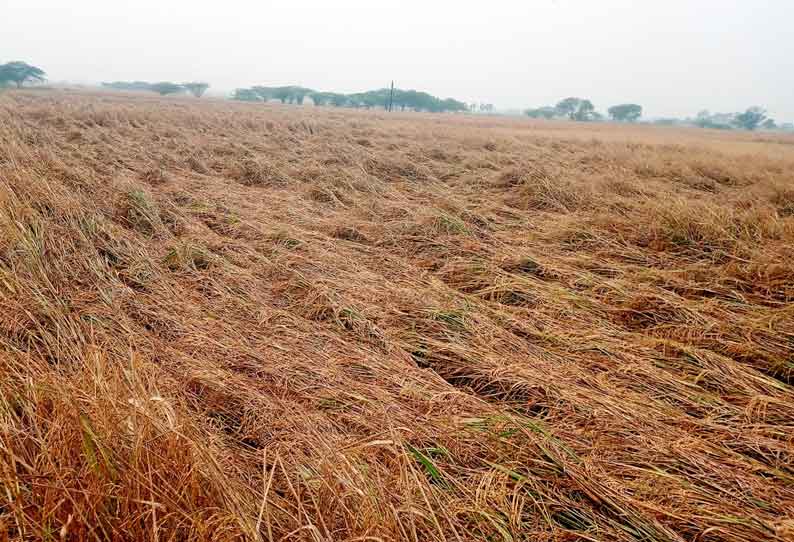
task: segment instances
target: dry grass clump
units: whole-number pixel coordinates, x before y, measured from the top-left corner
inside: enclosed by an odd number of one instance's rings
[[[118,95],[11,91],[0,96],[0,530],[0,540],[413,540],[744,542],[794,540],[794,250],[791,141],[735,133],[453,116],[315,109]]]
[[[277,167],[267,160],[259,160],[251,158],[244,158],[238,163],[233,165],[230,173],[231,177],[248,186],[284,186],[289,182],[289,178],[280,171]]]
[[[794,215],[794,189],[790,187],[784,187],[775,187],[773,194],[771,198],[771,203],[776,207],[779,214],[784,217],[789,217]]]
[[[168,175],[165,169],[161,167],[151,167],[151,168],[144,170],[141,175],[142,180],[151,185],[160,185],[166,183],[168,179]]]
[[[747,209],[739,209],[683,200],[667,202],[655,210],[656,223],[652,226],[653,235],[664,243],[663,248],[713,253],[718,252],[727,257],[740,254],[744,249],[753,250],[761,243],[784,238],[787,233],[791,233],[791,225],[781,220],[772,209],[760,206]]]
[[[362,166],[365,171],[383,181],[402,181],[406,180],[425,181],[432,177],[432,173],[424,166],[413,161],[406,157],[395,158],[389,152],[382,156],[370,156],[364,160]]]
[[[179,270],[203,270],[208,269],[212,264],[213,258],[204,247],[193,244],[180,244],[169,251],[165,257],[164,262],[169,269],[174,271]]]
[[[162,233],[164,226],[160,216],[160,212],[156,205],[145,191],[140,189],[132,189],[122,196],[119,206],[119,217],[120,221],[130,228],[140,233],[150,237]]]

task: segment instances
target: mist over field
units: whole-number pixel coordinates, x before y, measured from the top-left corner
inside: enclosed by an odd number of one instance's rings
[[[625,102],[642,103],[649,117],[694,116],[699,110],[736,111],[759,104],[781,121],[794,121],[791,91],[794,86],[793,36],[794,4],[784,0],[756,3],[737,0],[672,1],[668,2],[545,0],[526,2],[502,1],[474,4],[445,0],[430,2],[410,0],[394,5],[345,0],[337,2],[260,2],[236,0],[207,3],[183,0],[164,2],[145,0],[133,4],[92,0],[68,3],[42,0],[5,0],[0,8],[0,61],[23,59],[45,67],[52,81],[173,80],[209,80],[215,93],[253,84],[278,85],[296,84],[335,92],[355,92],[386,86],[394,79],[400,88],[419,88],[440,96],[495,104],[500,109],[542,106],[565,96],[585,96],[600,107]]]

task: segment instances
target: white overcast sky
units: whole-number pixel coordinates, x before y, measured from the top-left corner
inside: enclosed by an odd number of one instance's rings
[[[590,98],[602,112],[610,105],[630,101],[644,105],[647,116],[693,116],[698,110],[735,111],[755,104],[764,106],[779,120],[794,120],[794,0],[526,0],[522,1],[396,0],[387,2],[346,0],[229,0],[209,2],[198,0],[0,0],[0,61],[24,60],[44,68],[52,81],[165,80],[208,80],[217,91],[252,85],[299,84],[317,89],[348,92],[384,87],[394,78],[398,87],[423,89],[440,96],[493,103],[503,109],[551,104],[570,95]]]

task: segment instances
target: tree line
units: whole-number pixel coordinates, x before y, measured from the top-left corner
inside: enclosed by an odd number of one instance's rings
[[[102,86],[106,88],[111,88],[116,90],[139,91],[150,91],[155,92],[162,96],[187,92],[198,98],[202,97],[206,91],[211,87],[207,82],[190,82],[178,84],[171,82],[163,82],[151,83],[143,81],[116,81],[114,82],[103,82]]]
[[[777,124],[774,119],[768,117],[766,110],[756,106],[748,108],[745,112],[737,113],[711,113],[707,110],[700,111],[692,124],[703,128],[720,129],[728,129],[739,128],[749,130],[754,130],[760,127],[764,129],[771,130],[778,128]]]
[[[553,119],[565,119],[583,122],[604,120],[604,115],[598,112],[590,100],[576,97],[569,97],[560,101],[554,106],[546,106],[525,110],[524,114],[532,118]],[[611,119],[620,122],[636,122],[642,115],[642,105],[628,103],[613,106],[608,109],[608,113]]]
[[[231,96],[236,100],[258,102],[277,100],[283,103],[303,104],[307,97],[317,106],[330,105],[340,107],[368,108],[379,107],[418,111],[439,112],[458,112],[478,110],[476,103],[470,105],[452,98],[442,99],[421,91],[384,88],[365,92],[348,94],[318,91],[300,86],[282,86],[276,87],[255,86],[248,88],[237,88]],[[777,129],[794,130],[792,123],[778,125],[762,107],[753,106],[743,112],[731,113],[711,113],[706,110],[700,112],[695,119],[658,119],[653,123],[664,125],[692,125],[704,128],[754,130],[760,128],[771,130]],[[573,121],[587,122],[604,120],[605,116],[597,111],[591,100],[575,97],[567,97],[554,105],[525,110],[524,114],[532,118],[545,119],[565,119]],[[174,83],[170,82],[117,81],[101,83],[103,87],[131,91],[149,91],[164,95],[189,93],[198,98],[204,95],[210,86],[207,82]],[[12,61],[0,65],[0,88],[13,85],[20,89],[27,82],[39,83],[46,80],[46,73],[40,68],[21,61]],[[610,106],[606,112],[614,122],[636,122],[642,117],[643,109],[640,104],[627,103]],[[479,112],[491,112],[494,107],[490,104],[480,104]]]
[[[672,126],[693,126],[703,128],[724,130],[741,129],[752,131],[760,128],[766,130],[773,130],[794,131],[794,124],[790,123],[779,124],[773,119],[769,117],[767,112],[763,107],[754,106],[748,108],[743,112],[719,113],[712,113],[707,110],[700,111],[695,118],[663,118],[654,120],[652,124]]]
[[[255,86],[248,88],[239,88],[234,91],[232,98],[239,101],[267,102],[271,100],[277,100],[283,103],[298,104],[303,104],[307,96],[314,105],[321,106],[351,107],[358,108],[391,107],[406,110],[437,112],[451,112],[468,111],[469,107],[466,103],[450,98],[442,99],[421,91],[383,88],[364,92],[347,94],[331,92],[319,91],[299,86],[282,86],[276,87]]]
[[[736,129],[754,130],[758,128],[768,129],[787,128],[789,125],[778,126],[776,122],[767,116],[766,110],[760,107],[754,106],[743,112],[712,114],[708,111],[701,111],[695,119],[662,119],[654,123],[672,125],[692,125],[704,128],[723,129]],[[569,97],[560,101],[554,106],[546,106],[525,110],[524,114],[532,118],[543,119],[564,119],[583,122],[604,120],[604,115],[598,112],[590,100],[574,97]],[[642,117],[643,109],[639,104],[627,103],[612,106],[608,108],[607,112],[611,120],[619,122],[636,122]]]

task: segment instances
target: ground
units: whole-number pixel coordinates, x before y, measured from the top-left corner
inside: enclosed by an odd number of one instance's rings
[[[794,540],[794,137],[704,130],[363,111],[62,91],[9,91],[0,95],[0,539],[103,540],[738,541]]]

